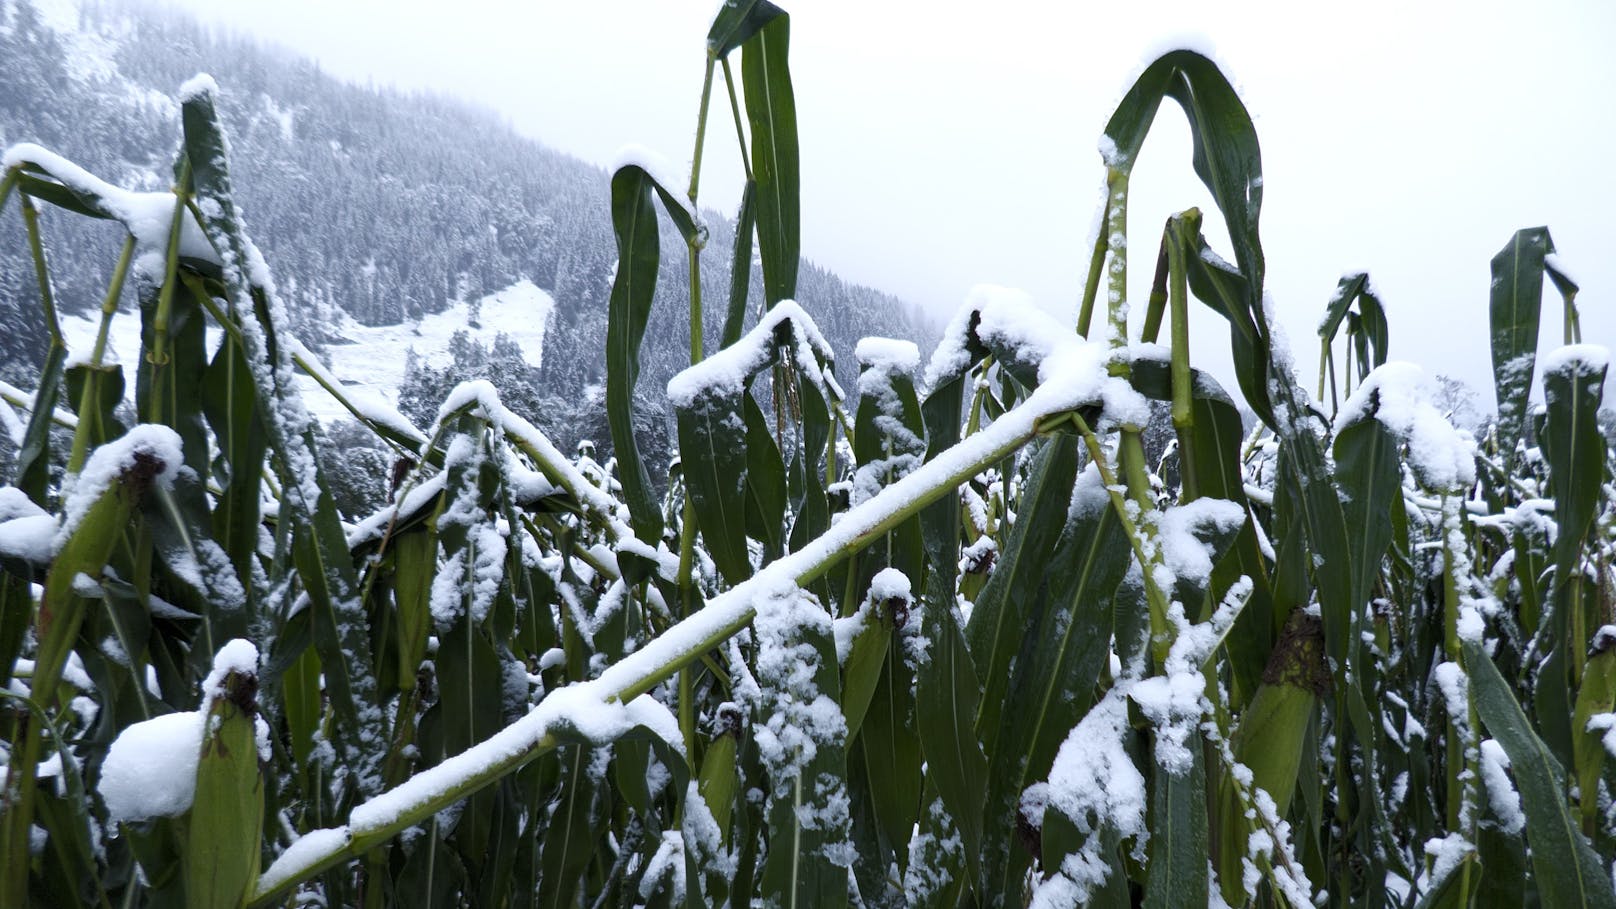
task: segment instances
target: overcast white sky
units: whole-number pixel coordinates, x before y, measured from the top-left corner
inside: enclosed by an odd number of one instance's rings
[[[1265,171],[1263,229],[1270,289],[1308,379],[1319,354],[1313,326],[1341,271],[1368,269],[1389,310],[1392,355],[1470,381],[1492,407],[1487,331],[1488,261],[1518,227],[1548,224],[1563,261],[1580,281],[1584,341],[1616,346],[1616,167],[1613,163],[1616,5],[1601,0],[1537,2],[1369,0],[1341,4],[1172,2],[1126,3],[806,0],[785,4],[793,14],[791,57],[802,145],[803,253],[846,277],[891,291],[945,318],[979,281],[1020,287],[1053,312],[1070,313],[1081,293],[1086,241],[1103,174],[1095,144],[1111,108],[1142,59],[1186,36],[1215,48],[1257,121]],[[479,0],[174,0],[202,18],[312,56],[336,76],[465,97],[498,111],[523,133],[604,167],[623,143],[640,142],[681,161],[690,158],[712,0],[602,0],[580,3]],[[1175,105],[1167,102],[1133,176],[1134,300],[1144,300],[1161,223],[1168,213],[1193,205],[1216,210],[1190,169],[1188,130]],[[717,97],[701,184],[703,204],[731,212],[739,197],[740,175],[729,111]],[[1197,360],[1227,376],[1227,331],[1220,319],[1198,309],[1193,325]],[[1560,342],[1560,304],[1550,288],[1543,336],[1545,349]]]

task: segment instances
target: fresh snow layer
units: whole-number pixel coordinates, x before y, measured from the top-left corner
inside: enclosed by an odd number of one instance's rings
[[[638,167],[650,176],[685,213],[699,230],[705,230],[702,219],[690,202],[687,194],[690,185],[689,170],[677,166],[663,154],[642,145],[632,143],[619,148],[608,171],[614,175],[625,167]]]
[[[1609,351],[1606,347],[1595,344],[1574,344],[1556,348],[1544,356],[1540,362],[1545,375],[1558,372],[1569,372],[1575,375],[1588,375],[1607,370],[1610,358]]]
[[[98,199],[107,212],[125,225],[137,241],[136,268],[154,275],[161,272],[177,200],[173,192],[136,192],[112,185],[65,158],[38,145],[23,143],[9,147],[0,158],[0,167],[7,168],[26,164],[44,172],[74,192]],[[217,263],[220,258],[191,214],[187,213],[182,217],[179,253],[182,257]]]
[[[101,445],[91,455],[66,496],[63,522],[57,532],[53,546],[59,548],[70,537],[91,507],[107,488],[143,460],[148,460],[158,468],[150,480],[166,487],[170,485],[183,460],[180,437],[172,428],[158,424],[140,424],[118,439]]]
[[[328,379],[342,383],[343,391],[367,416],[410,436],[411,430],[397,411],[398,394],[411,350],[424,365],[441,368],[451,364],[450,342],[457,331],[466,331],[471,339],[487,349],[501,333],[520,345],[525,362],[536,368],[542,362],[544,333],[555,304],[550,294],[525,279],[479,300],[478,328],[470,324],[472,304],[461,301],[414,324],[363,326],[344,313],[332,330],[339,340],[326,346],[324,361],[317,361]],[[140,363],[140,319],[136,313],[120,312],[110,323],[107,362]],[[311,415],[325,425],[353,416],[312,377],[298,372],[295,382]],[[63,336],[70,350],[91,350],[99,327],[100,311],[88,310],[61,318]],[[209,350],[215,349],[224,334],[211,324],[206,335]],[[126,395],[133,401],[135,385],[132,375],[126,374]]]
[[[832,348],[802,307],[793,300],[781,300],[765,313],[755,326],[734,344],[678,373],[667,384],[669,401],[677,408],[690,408],[699,398],[739,395],[744,388],[746,380],[768,365],[774,349],[776,329],[783,323],[790,323],[792,355],[797,367],[828,397],[833,397],[825,383],[828,369],[819,366],[822,359],[828,367],[833,358]]]
[[[1372,416],[1408,447],[1409,462],[1417,477],[1426,487],[1445,492],[1459,492],[1475,483],[1475,443],[1469,433],[1455,428],[1432,403],[1433,392],[1422,370],[1413,363],[1393,361],[1376,368],[1342,406],[1335,419],[1336,433],[1358,421]]]
[[[0,556],[19,559],[38,565],[47,564],[55,555],[54,541],[58,527],[56,517],[35,506],[18,488],[8,486],[0,489]]]
[[[855,349],[855,358],[862,367],[889,373],[898,373],[912,376],[918,371],[920,363],[920,353],[917,345],[911,341],[871,336],[859,340]]]
[[[109,748],[97,788],[106,806],[109,819],[115,822],[137,821],[157,817],[178,816],[189,809],[193,800],[196,774],[206,714],[192,711],[164,715],[130,725],[121,732]]]
[[[229,672],[256,674],[259,651],[247,640],[234,639],[220,649],[202,686],[203,701],[197,710],[160,716],[127,726],[110,745],[97,786],[112,821],[121,822],[176,816],[188,811],[193,801],[198,764],[209,712]],[[262,717],[255,717],[257,746],[261,761],[269,758],[269,729]]]

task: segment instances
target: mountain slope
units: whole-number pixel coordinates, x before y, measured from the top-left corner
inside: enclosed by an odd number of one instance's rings
[[[343,83],[323,74],[315,64],[240,39],[211,34],[182,16],[140,8],[73,7],[71,0],[0,1],[0,142],[37,141],[109,180],[138,190],[164,188],[179,130],[172,89],[197,71],[212,72],[224,90],[221,110],[232,141],[237,187],[248,226],[275,272],[300,338],[319,351],[362,338],[352,326],[401,326],[406,334],[438,313],[469,311],[475,301],[525,281],[545,292],[553,305],[481,321],[486,332],[545,337],[546,354],[537,369],[537,412],[524,414],[567,440],[589,419],[580,409],[600,406],[588,389],[602,381],[606,310],[616,251],[610,223],[608,174],[518,135],[493,115],[464,103]],[[901,300],[845,282],[805,261],[797,295],[838,351],[844,387],[854,388],[852,347],[865,334],[913,338],[930,331]],[[665,412],[662,388],[688,358],[688,295],[684,246],[665,223],[661,274],[642,359],[640,391],[653,421]],[[69,312],[98,304],[117,248],[116,228],[46,211],[48,252],[61,306]],[[36,359],[43,342],[34,277],[18,218],[0,218],[0,322],[17,327],[0,338],[0,363]],[[707,338],[717,338],[728,289],[733,220],[709,211],[710,240],[701,262]],[[377,372],[402,375],[397,348],[374,351]],[[754,274],[754,315],[761,280]]]

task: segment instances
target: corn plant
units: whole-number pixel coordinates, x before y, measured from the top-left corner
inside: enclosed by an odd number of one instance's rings
[[[356,403],[292,335],[271,275],[236,210],[216,88],[203,76],[180,88],[183,135],[170,192],[130,193],[35,145],[7,150],[0,198],[25,220],[50,345],[35,390],[7,392],[27,417],[14,485],[0,490],[0,652],[7,785],[0,815],[0,905],[465,905],[1612,906],[1616,724],[1616,458],[1594,423],[1608,366],[1604,349],[1580,343],[1574,284],[1542,227],[1518,232],[1495,258],[1489,306],[1499,419],[1477,440],[1432,405],[1416,366],[1388,359],[1390,311],[1363,273],[1345,276],[1322,316],[1317,394],[1307,392],[1264,294],[1261,155],[1249,114],[1215,63],[1183,49],[1146,67],[1107,123],[1100,146],[1106,188],[1075,331],[1002,287],[974,290],[925,364],[912,342],[865,339],[855,396],[838,386],[809,300],[797,301],[799,167],[786,12],[755,0],[723,5],[710,29],[690,176],[636,150],[614,169],[611,204],[619,256],[608,312],[607,384],[614,463],[568,459],[483,382],[457,387],[429,427]],[[1194,208],[1167,220],[1142,321],[1130,317],[1128,193],[1132,166],[1165,98],[1191,123],[1194,171],[1212,194],[1232,248],[1214,252]],[[683,242],[691,277],[691,366],[669,384],[679,448],[664,497],[633,435],[638,353],[652,303],[665,217]],[[314,455],[318,437],[291,379],[307,371],[396,453],[398,486],[386,508],[344,525]],[[126,227],[92,351],[65,349],[38,224],[41,206]],[[720,75],[746,170],[723,337],[703,339],[698,262],[708,236],[697,198],[708,116]],[[1192,299],[1227,320],[1239,398],[1190,362]],[[1536,360],[1545,278],[1563,297],[1565,347]],[[1152,402],[1169,404],[1175,445],[1153,472],[1142,441]],[[107,324],[138,317],[143,351],[137,364],[106,361]],[[138,426],[118,422],[131,368]],[[139,313],[118,311],[129,278]],[[764,307],[746,310],[760,276]]]

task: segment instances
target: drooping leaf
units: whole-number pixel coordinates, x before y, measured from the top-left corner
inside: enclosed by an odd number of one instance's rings
[[[751,134],[750,160],[757,191],[757,232],[763,272],[765,303],[769,306],[795,296],[800,252],[800,168],[795,104],[788,62],[790,17],[782,12],[772,17],[742,44],[742,77],[746,108]]]
[[[612,177],[612,219],[618,254],[607,317],[607,416],[620,479],[636,536],[652,545],[661,537],[662,515],[634,435],[633,420],[635,390],[640,368],[640,349],[654,296],[660,252],[657,222],[651,195],[656,182],[639,166],[621,167]]]
[[[707,44],[709,54],[715,57],[724,57],[735,48],[740,46],[776,17],[785,15],[784,11],[766,0],[728,0],[720,8],[709,30]]]

